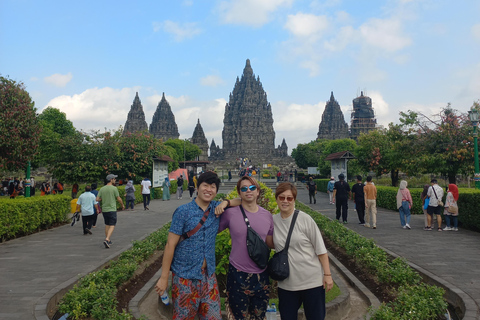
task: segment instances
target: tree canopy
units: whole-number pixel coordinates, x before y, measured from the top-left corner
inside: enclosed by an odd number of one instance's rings
[[[32,161],[37,151],[41,129],[36,116],[36,109],[32,100],[23,83],[19,82],[0,76],[0,171],[15,171],[24,169],[29,161]]]

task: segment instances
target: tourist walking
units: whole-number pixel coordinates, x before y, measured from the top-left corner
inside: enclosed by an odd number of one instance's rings
[[[431,185],[428,190],[427,195],[429,198],[429,204],[427,208],[428,218],[427,216],[428,222],[428,226],[424,229],[427,231],[432,231],[432,220],[434,215],[436,215],[438,227],[437,228],[438,231],[442,231],[442,227],[441,208],[443,205],[442,199],[444,194],[443,190],[437,183],[437,179],[431,179]]]
[[[133,180],[129,180],[125,188],[126,198],[126,210],[134,210],[135,198],[135,192],[136,190],[133,184]]]
[[[336,218],[338,222],[341,215],[344,224],[348,223],[347,222],[348,214],[348,201],[350,197],[350,188],[349,184],[345,181],[345,177],[342,172],[338,177],[339,181],[335,182],[334,187],[334,202],[336,205]]]
[[[163,188],[162,195],[162,200],[165,201],[170,200],[170,189],[171,183],[170,185],[169,179],[170,178],[166,177],[162,185],[162,190]]]
[[[72,199],[75,199],[77,196],[77,192],[78,194],[79,187],[77,183],[74,183],[72,187],[72,191],[71,193]]]
[[[115,226],[117,222],[117,212],[116,199],[121,204],[122,210],[126,209],[115,185],[117,175],[109,174],[106,178],[107,184],[99,190],[99,192],[96,198],[97,202],[101,201],[101,206],[105,224],[105,239],[103,243],[105,248],[109,248],[112,244],[111,237],[113,233]]]
[[[228,175],[228,181],[230,182],[232,178],[232,174],[230,169],[229,168]]]
[[[80,195],[77,201],[76,210],[77,212],[81,212],[82,217],[83,235],[92,234],[91,230],[93,225],[93,218],[95,213],[93,208],[98,207],[95,195],[91,193],[91,186],[85,186],[85,192]]]
[[[459,192],[458,187],[454,184],[449,184],[447,188],[447,194],[445,204],[444,214],[446,222],[446,227],[442,230],[447,231],[458,231],[458,213],[459,215],[457,201],[459,197]],[[453,222],[453,224],[450,223]]]
[[[429,202],[429,199],[427,195],[429,187],[429,185],[427,184],[425,184],[423,190],[421,194],[422,206],[422,210],[424,214],[424,228],[425,230],[428,226],[428,215],[427,210]],[[434,221],[432,221],[432,229],[434,226]]]
[[[273,249],[273,218],[270,212],[257,205],[257,200],[260,194],[260,186],[254,178],[248,177],[241,177],[237,183],[237,191],[241,199],[241,206],[229,208],[221,215],[220,220],[219,233],[228,227],[231,237],[231,250],[228,269],[226,290],[227,296],[226,306],[227,318],[239,320],[248,319],[255,319],[264,320],[269,298],[269,277],[266,267],[261,268],[249,257],[246,240],[247,232],[247,226],[242,211],[246,215],[251,228]]]
[[[201,319],[221,319],[219,291],[215,274],[215,241],[219,226],[219,220],[216,215],[221,214],[228,205],[241,205],[240,199],[226,200],[221,202],[213,200],[217,194],[220,182],[216,173],[211,171],[201,174],[198,180],[198,196],[189,203],[179,206],[173,214],[166,245],[165,245],[161,276],[155,287],[156,292],[161,296],[167,289],[170,270],[172,271],[172,287],[173,319],[193,319],[197,316]],[[187,237],[181,236],[187,233]]]
[[[195,189],[195,184],[193,180],[193,175],[189,178],[188,183],[188,188],[190,196],[190,200],[191,198],[192,200],[193,196]]]
[[[143,200],[144,210],[149,210],[150,196],[151,198],[150,191],[152,185],[150,180],[145,176],[141,183],[142,189],[142,194]]]
[[[360,225],[365,225],[365,219],[364,221],[365,211],[365,204],[364,189],[365,185],[362,182],[362,176],[358,175],[357,176],[357,182],[352,188],[352,196],[357,213]]]
[[[401,226],[405,229],[411,229],[410,224],[411,212],[411,208],[413,205],[413,201],[410,192],[407,187],[407,181],[403,180],[400,182],[400,186],[396,196],[397,208],[399,211]]]
[[[97,203],[98,205],[94,207],[94,213],[92,223],[92,228],[96,228],[96,224],[98,216],[101,212],[100,207],[100,203]],[[91,186],[91,193],[95,195],[96,198],[98,196],[97,183],[92,183]]]
[[[326,314],[325,299],[325,292],[330,290],[333,286],[333,282],[330,269],[328,254],[321,233],[312,217],[305,213],[295,209],[295,203],[297,192],[295,185],[289,182],[280,184],[276,189],[275,194],[280,213],[273,216],[274,225],[273,240],[276,252],[284,249],[291,224],[294,223],[293,230],[288,249],[289,275],[285,280],[278,281],[278,294],[281,319],[297,319],[298,310],[302,304],[306,319],[324,320]]]
[[[364,188],[365,204],[365,211],[366,209],[365,218],[365,227],[370,228],[371,225],[373,229],[376,229],[376,217],[377,211],[376,204],[377,190],[375,186],[372,181],[372,177],[367,175],[367,182]]]
[[[329,203],[330,205],[334,204],[333,195],[335,181],[334,177],[331,177],[330,180],[327,185],[327,192],[329,196]]]
[[[177,200],[180,199],[182,199],[183,191],[183,185],[184,181],[183,179],[183,175],[180,175],[177,179]]]
[[[309,192],[309,196],[310,204],[312,204],[312,197],[315,205],[316,203],[316,196],[315,196],[317,192],[317,186],[315,182],[314,182],[312,177],[310,177],[308,183],[307,182],[307,187]]]

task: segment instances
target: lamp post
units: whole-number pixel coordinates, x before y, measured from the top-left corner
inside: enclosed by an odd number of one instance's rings
[[[478,110],[472,107],[470,111],[468,112],[469,114],[469,119],[471,120],[473,128],[474,146],[475,171],[474,178],[475,183],[475,187],[476,189],[480,189],[480,171],[479,167],[478,148],[478,137],[477,128],[479,121],[479,114]]]

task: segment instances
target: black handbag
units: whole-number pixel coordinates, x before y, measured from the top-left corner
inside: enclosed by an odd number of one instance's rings
[[[250,258],[256,263],[259,268],[264,269],[268,266],[267,265],[270,253],[270,249],[263,239],[253,229],[250,225],[249,221],[244,211],[243,206],[239,205],[242,212],[245,222],[247,226],[247,234],[246,238],[247,250]]]
[[[288,278],[289,274],[288,250],[291,237],[293,230],[299,211],[295,209],[294,213],[287,238],[283,250],[279,251],[280,252],[275,253],[268,263],[268,271],[271,278],[275,280],[280,281]]]

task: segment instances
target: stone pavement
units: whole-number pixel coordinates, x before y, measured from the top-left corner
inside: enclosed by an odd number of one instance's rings
[[[344,226],[368,238],[374,239],[379,246],[396,255],[406,258],[412,266],[431,279],[431,283],[440,285],[451,290],[451,292],[460,296],[465,304],[466,312],[464,319],[480,319],[480,233],[470,231],[460,228],[459,232],[451,231],[424,231],[424,215],[411,215],[411,230],[401,228],[398,211],[389,210],[378,208],[377,217],[377,229],[367,228],[358,224],[359,220],[352,201],[350,201],[348,211],[348,223]],[[330,218],[335,219],[335,205],[329,205],[329,199],[327,193],[317,193],[317,204],[309,204],[308,191],[299,184],[297,200],[308,205],[315,210]]]
[[[118,211],[118,222],[111,239],[113,243],[110,249],[106,249],[102,243],[105,238],[103,216],[99,216],[96,228],[92,229],[93,235],[83,235],[81,220],[72,227],[67,225],[9,241],[0,244],[0,320],[15,320],[46,319],[46,304],[52,296],[75,281],[98,268],[130,247],[132,241],[142,239],[171,220],[172,214],[179,205],[190,201],[185,192],[182,200],[177,200],[175,195],[170,201],[152,200],[149,211],[143,211],[143,204],[135,205],[135,211]]]

